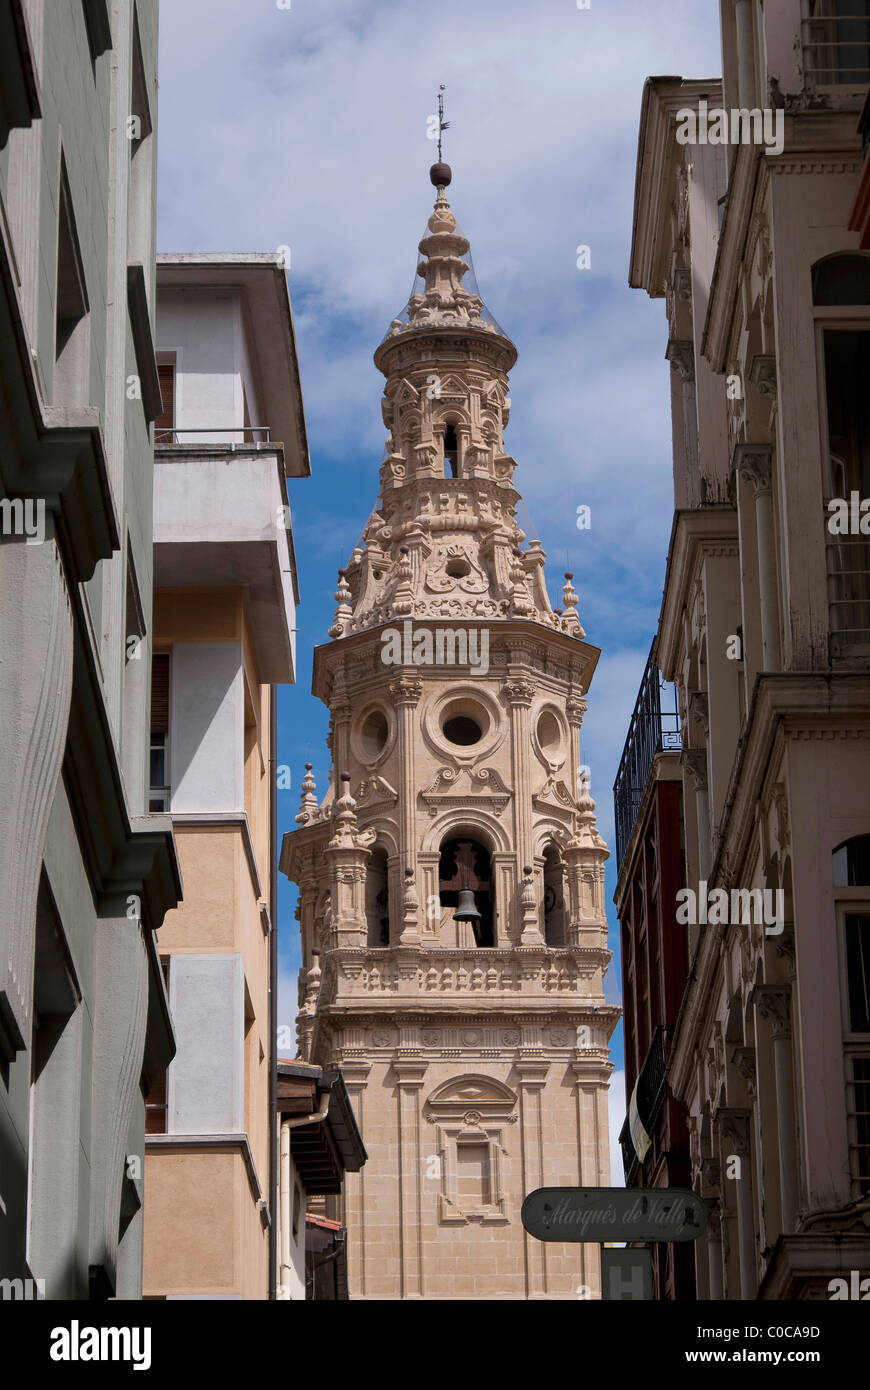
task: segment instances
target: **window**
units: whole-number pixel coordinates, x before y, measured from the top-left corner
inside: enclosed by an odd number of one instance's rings
[[[854,648],[870,646],[870,542],[854,523],[857,502],[870,496],[870,408],[865,387],[870,369],[870,328],[822,327],[820,348],[823,362],[827,468],[825,483],[825,516],[832,651],[834,655],[858,654]],[[842,303],[846,297],[856,304],[867,291],[870,276],[861,281],[852,270],[841,271],[831,262],[817,268],[816,292]],[[839,512],[827,504],[837,501]],[[859,261],[864,267],[864,258],[842,258]]]
[[[870,914],[858,913],[845,913],[845,932],[849,1023],[851,1032],[870,1033]]]
[[[870,1191],[870,835],[854,837],[837,848],[832,857],[833,877],[841,933],[845,1084],[849,1161],[853,1197],[867,1196]]]
[[[161,1075],[145,1098],[145,1134],[164,1134],[168,1132],[167,1119],[168,1109],[167,1088],[168,1068]],[[171,956],[167,955],[160,955],[160,963],[168,995]]]
[[[458,477],[458,443],[454,424],[448,424],[445,429],[444,442],[444,477]]]
[[[494,917],[492,891],[492,871],[490,854],[482,844],[468,839],[452,839],[441,846],[439,866],[439,896],[441,909],[453,909],[452,920],[442,922],[441,944],[458,947],[473,942],[476,947],[490,947],[494,945]],[[473,914],[466,917],[462,915],[463,909]]]
[[[838,847],[833,853],[833,881],[836,888],[864,886],[870,887],[870,835],[855,837]]]
[[[385,849],[377,843],[372,849],[366,872],[365,895],[365,904],[367,923],[367,943],[369,947],[377,948],[390,946],[389,901],[389,876],[387,855]]]
[[[169,782],[168,757],[170,653],[155,653],[152,658],[151,731],[150,750],[150,784],[149,811],[169,810],[171,793]]]
[[[172,443],[174,438],[175,420],[175,379],[176,367],[174,362],[158,362],[158,376],[163,408],[155,423],[155,444]]]
[[[458,1140],[456,1149],[457,1196],[460,1209],[467,1212],[475,1212],[491,1206],[490,1158],[490,1147],[488,1142],[476,1142],[465,1140]]]
[[[89,338],[89,310],[82,262],[65,162],[62,157],[60,181],[55,314],[55,359],[53,389],[53,400],[56,405],[73,406],[87,405],[89,400],[90,345]]]
[[[803,21],[804,41],[804,64],[809,86],[844,85],[866,86],[870,78],[870,3],[866,0],[809,0],[809,14]]]

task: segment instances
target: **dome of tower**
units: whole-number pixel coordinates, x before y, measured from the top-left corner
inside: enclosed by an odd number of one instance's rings
[[[430,169],[430,178],[437,190],[436,202],[418,247],[419,257],[415,279],[409,299],[400,313],[392,320],[380,346],[401,335],[429,328],[458,328],[480,332],[512,342],[486,307],[479,293],[468,241],[459,227],[443,190],[452,179],[452,172],[446,163],[438,162]]]

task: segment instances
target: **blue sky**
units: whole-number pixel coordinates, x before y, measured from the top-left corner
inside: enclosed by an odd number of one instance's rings
[[[505,445],[518,463],[515,479],[545,550],[551,598],[560,593],[564,569],[573,569],[587,639],[602,649],[583,728],[582,759],[590,765],[601,831],[614,850],[612,784],[658,613],[673,508],[665,307],[627,285],[639,109],[644,79],[654,73],[706,78],[721,71],[716,0],[592,0],[588,11],[571,0],[439,0],[439,4],[296,0],[285,10],[274,0],[165,0],[161,7],[158,240],[161,252],[290,250],[290,283],[314,476],[290,485],[302,600],[298,615],[298,684],[279,693],[279,761],[291,767],[292,790],[279,792],[279,834],[293,827],[304,763],[311,760],[320,793],[327,783],[326,710],[309,694],[312,651],[332,622],[337,569],[346,562],[374,503],[385,434],[380,415],[382,383],[371,354],[410,293],[418,245],[434,198],[427,174],[436,152],[426,133],[440,82],[446,83],[445,157],[454,168],[450,202],[471,245],[480,292],[520,352],[511,380],[512,414]],[[279,1023],[294,1026],[299,955],[292,885],[281,881]],[[606,876],[612,946],[617,951],[613,857]],[[622,1028],[614,1038],[614,1093],[621,1087]],[[616,954],[607,978],[608,998],[618,998],[619,962]],[[591,530],[576,530],[577,507],[591,507]],[[577,270],[579,245],[591,247],[591,268]],[[625,1111],[622,1099],[614,1101],[614,1125]]]

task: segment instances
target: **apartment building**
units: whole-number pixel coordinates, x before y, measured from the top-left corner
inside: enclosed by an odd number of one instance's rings
[[[154,506],[154,642],[151,732],[151,805],[170,813],[185,881],[185,903],[167,916],[158,940],[178,1042],[178,1052],[166,1077],[148,1096],[145,1297],[173,1299],[264,1299],[274,1294],[277,1158],[276,1066],[274,1012],[276,969],[276,687],[295,680],[295,610],[298,594],[287,479],[309,476],[310,469],[288,286],[283,260],[274,254],[159,256],[157,269],[158,359],[164,407],[157,423]]]
[[[858,124],[870,80],[870,6],[851,0],[722,0],[723,80],[648,79],[641,112],[630,283],[666,303],[672,403],[675,510],[653,663],[677,691],[681,731],[681,796],[671,798],[670,844],[682,830],[683,879],[677,907],[652,920],[662,946],[675,923],[683,932],[688,974],[668,1041],[666,1088],[687,1110],[691,1183],[708,1201],[709,1225],[696,1247],[697,1293],[704,1300],[842,1297],[852,1271],[870,1271],[870,799],[870,543],[867,538],[870,457],[866,387],[870,333],[870,257],[860,249],[862,150]],[[637,814],[644,815],[665,743],[652,717]],[[623,932],[636,949],[637,919],[622,901]]]
[[[4,793],[0,801],[0,1271],[5,1297],[62,1299],[137,1298],[141,1288],[145,1098],[172,1057],[174,1042],[154,933],[182,893],[169,816],[148,812],[147,773],[151,644],[152,423],[161,408],[154,348],[154,192],[156,149],[157,0],[84,0],[80,3],[4,0],[0,4],[0,761]]]
[[[308,1211],[309,1202],[323,1208],[327,1197],[341,1196],[345,1172],[359,1173],[367,1157],[341,1071],[327,1071],[304,1061],[279,1058],[276,1109],[280,1124],[279,1153],[278,1250],[277,1299],[284,1301],[346,1301],[348,1297],[347,1231],[340,1222],[319,1211]]]
[[[659,1188],[690,1186],[689,1140],[686,1105],[667,1088],[665,1077],[671,1042],[687,977],[686,934],[676,919],[679,892],[684,883],[682,803],[681,726],[674,688],[663,680],[651,652],[637,698],[615,784],[617,885],[614,897],[621,926],[621,950],[625,1072],[627,1115],[620,1137],[626,1187]],[[695,1299],[694,1245],[690,1242],[655,1242],[651,1248],[654,1298]]]

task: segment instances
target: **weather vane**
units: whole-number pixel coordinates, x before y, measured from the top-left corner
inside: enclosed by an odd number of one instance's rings
[[[449,128],[450,123],[443,120],[444,105],[443,93],[445,89],[445,84],[440,84],[438,98],[438,161],[442,162],[442,138],[443,132]]]

